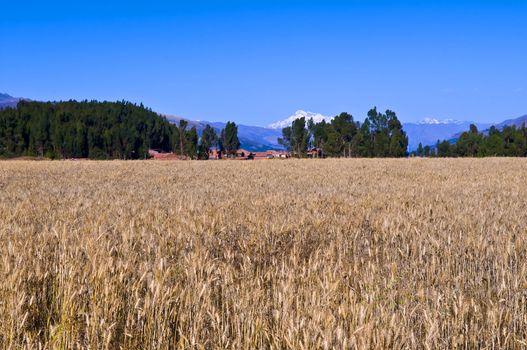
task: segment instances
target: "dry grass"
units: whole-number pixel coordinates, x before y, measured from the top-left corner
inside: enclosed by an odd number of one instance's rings
[[[347,348],[498,348],[519,349],[527,347],[527,159],[452,159],[436,160],[396,160],[307,160],[244,162],[89,162],[0,162],[0,348],[173,349],[177,348],[284,349]]]

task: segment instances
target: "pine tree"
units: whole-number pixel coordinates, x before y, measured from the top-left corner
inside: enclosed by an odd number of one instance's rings
[[[196,159],[198,155],[197,149],[198,147],[198,135],[197,130],[195,126],[194,126],[186,133],[185,138],[186,138],[185,145],[185,155],[186,155],[192,159]]]
[[[417,149],[417,153],[416,151],[418,157],[423,157],[424,153],[423,152],[423,147],[421,142],[420,142]]]
[[[291,146],[294,154],[298,157],[304,157],[306,154],[308,143],[308,133],[306,127],[305,117],[294,120],[291,127]]]
[[[186,129],[188,125],[187,121],[183,119],[181,119],[179,123],[178,132],[177,134],[179,147],[179,155],[183,156],[184,154],[185,156],[186,138],[186,133],[187,133]]]
[[[212,147],[216,146],[218,142],[218,137],[215,131],[211,126],[207,124],[203,131],[201,136],[198,154],[199,159],[209,159],[209,153]]]
[[[87,157],[99,159],[114,158],[126,159],[144,157],[150,147],[168,151],[173,141],[173,132],[177,129],[165,119],[145,108],[126,102],[119,102],[71,101],[52,103],[21,101],[16,109],[0,110],[0,155],[12,157],[12,156],[31,155],[55,158]]]
[[[229,121],[224,128],[221,133],[221,144],[224,149],[230,157],[234,157],[236,153],[240,146],[240,143],[238,137],[238,128],[234,122]]]

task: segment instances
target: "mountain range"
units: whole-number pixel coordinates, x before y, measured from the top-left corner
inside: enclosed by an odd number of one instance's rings
[[[410,151],[416,150],[420,142],[423,146],[430,145],[435,145],[438,140],[448,140],[465,131],[469,130],[470,125],[475,124],[479,130],[485,130],[494,124],[487,123],[481,123],[465,121],[460,121],[448,119],[446,120],[439,120],[428,118],[416,123],[403,123],[403,129],[407,134],[409,140],[408,149]]]
[[[464,131],[468,130],[471,124],[475,124],[481,130],[487,129],[494,124],[486,123],[478,123],[466,121],[460,121],[452,119],[446,119],[440,120],[433,118],[425,118],[417,123],[403,123],[403,128],[407,134],[409,139],[408,151],[412,151],[416,150],[419,144],[426,145],[435,145],[438,140],[450,139]],[[319,122],[323,120],[331,121],[332,117],[327,116],[317,113],[307,112],[300,110],[291,116],[283,120],[270,124],[268,128],[281,130],[283,128],[290,125],[296,119],[303,117],[307,120],[313,118],[315,122]],[[504,122],[509,125],[515,122],[515,119]]]
[[[527,115],[514,119],[509,119],[497,124],[472,122],[449,119],[440,120],[432,118],[426,118],[419,122],[413,123],[403,123],[403,128],[407,133],[409,140],[409,145],[408,150],[412,151],[416,150],[419,144],[426,145],[435,145],[438,140],[449,140],[457,138],[461,133],[469,129],[470,124],[475,124],[479,130],[484,131],[494,125],[498,128],[502,128],[508,125],[514,125],[519,127],[527,123]],[[243,124],[238,125],[238,135],[241,143],[241,147],[249,151],[263,151],[271,149],[279,150],[284,148],[278,142],[282,128],[290,126],[293,121],[304,116],[307,120],[311,118],[316,122],[324,120],[331,121],[332,117],[316,113],[299,110],[297,112],[282,120],[269,124],[267,127],[243,125]],[[194,120],[168,115],[164,115],[170,122],[178,124],[181,119],[188,120],[189,127],[196,126],[199,135],[208,123],[219,133],[226,123],[220,122],[211,122]],[[28,100],[24,98],[16,98],[4,93],[0,93],[0,109],[7,108],[14,108],[20,100]]]
[[[500,129],[506,126],[513,126],[513,125],[517,127],[527,126],[527,115],[524,115],[524,116],[514,119],[505,120],[505,121],[500,123],[495,126],[499,129]]]
[[[284,148],[278,144],[278,138],[281,137],[281,129],[275,129],[256,126],[251,126],[240,124],[238,125],[238,137],[242,148],[246,150],[256,152],[270,150],[280,150]],[[200,135],[207,124],[213,127],[218,135],[225,126],[227,124],[223,122],[212,122],[191,120],[184,118],[167,115],[163,115],[172,123],[178,124],[181,119],[187,120],[190,128],[195,126]]]
[[[238,134],[242,148],[251,151],[280,150],[284,148],[278,144],[278,138],[282,136],[282,129],[291,125],[294,120],[304,117],[308,120],[312,118],[317,123],[323,120],[329,121],[333,118],[317,113],[307,112],[302,110],[298,110],[294,114],[283,120],[278,121],[265,127],[244,125],[242,124],[238,125]],[[226,125],[224,122],[219,122],[197,121],[175,116],[165,115],[166,118],[173,123],[178,124],[181,119],[185,119],[189,123],[189,127],[196,126],[199,135],[207,124],[211,126],[219,133]]]
[[[407,133],[409,141],[408,147],[408,151],[412,151],[416,150],[419,144],[434,146],[438,140],[449,140],[457,138],[463,132],[469,130],[470,125],[474,123],[481,132],[487,130],[493,125],[500,129],[506,126],[514,125],[519,127],[527,123],[527,115],[514,119],[509,119],[497,124],[489,123],[482,123],[470,121],[462,121],[451,119],[446,119],[440,120],[432,118],[426,118],[418,122],[413,123],[411,122],[403,123],[403,129]],[[292,115],[282,120],[270,124],[266,127],[239,125],[238,132],[242,148],[252,151],[263,151],[269,149],[282,149],[282,146],[278,144],[277,140],[281,135],[282,128],[290,126],[293,121],[304,116],[307,120],[311,118],[316,122],[324,120],[331,121],[332,117],[322,115],[322,114],[303,111],[300,110]],[[190,124],[196,126],[199,133],[208,123],[212,126],[219,132],[225,125],[225,123],[217,122],[189,121]],[[169,120],[177,123],[180,118],[168,117]]]

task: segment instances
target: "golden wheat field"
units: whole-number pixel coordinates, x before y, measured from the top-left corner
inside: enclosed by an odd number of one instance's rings
[[[527,348],[527,159],[417,159],[369,160],[208,161],[202,162],[108,161],[0,162],[0,348],[97,349],[415,349],[459,348],[522,349]]]

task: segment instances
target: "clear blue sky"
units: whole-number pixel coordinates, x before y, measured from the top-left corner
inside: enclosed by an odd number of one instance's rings
[[[5,0],[1,2],[0,21],[1,44],[0,55],[0,92],[41,100],[82,99],[117,100],[123,99],[143,103],[156,111],[196,119],[218,121],[233,120],[242,124],[263,125],[285,118],[299,108],[330,115],[346,110],[360,120],[373,105],[395,110],[403,121],[415,121],[428,117],[483,121],[498,121],[527,114],[527,1],[382,1],[336,0],[314,1],[287,0],[207,1],[28,1]]]

